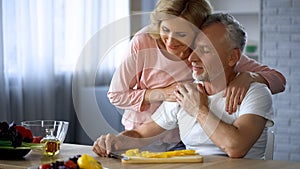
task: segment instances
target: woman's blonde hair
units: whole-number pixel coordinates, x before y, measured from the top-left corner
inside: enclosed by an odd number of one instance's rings
[[[155,8],[151,14],[151,22],[150,26],[151,30],[151,33],[150,33],[152,37],[158,39],[159,37],[159,32],[161,21],[168,19],[172,17],[180,17],[185,19],[189,22],[191,23],[198,28],[200,28],[201,24],[202,24],[206,17],[212,13],[212,7],[208,0],[158,0],[158,1]]]

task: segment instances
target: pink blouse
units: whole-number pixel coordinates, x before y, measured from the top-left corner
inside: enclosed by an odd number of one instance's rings
[[[192,75],[188,60],[181,61],[181,60],[174,61],[167,58],[158,47],[158,45],[154,39],[147,33],[147,28],[145,28],[135,35],[131,41],[131,45],[130,52],[120,66],[115,72],[111,82],[110,88],[108,92],[108,97],[111,103],[117,107],[125,110],[123,115],[122,122],[126,130],[134,129],[149,119],[161,103],[156,102],[151,104],[144,105],[143,102],[144,96],[147,89],[161,88],[166,87],[174,83],[184,81],[192,81]],[[279,72],[259,63],[254,60],[249,58],[246,56],[242,56],[237,68],[239,72],[248,71],[255,72],[260,74],[268,81],[270,90],[274,93],[276,93],[284,91],[286,82],[284,76]]]

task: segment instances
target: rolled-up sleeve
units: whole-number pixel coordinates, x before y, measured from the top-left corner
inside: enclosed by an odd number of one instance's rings
[[[268,86],[272,94],[274,94],[282,92],[285,90],[286,83],[286,79],[285,78],[280,72],[265,65],[259,63],[253,59],[250,58],[244,55],[243,55],[240,60],[236,67],[237,71],[242,72],[248,71],[250,72],[254,72],[259,74],[268,82]]]

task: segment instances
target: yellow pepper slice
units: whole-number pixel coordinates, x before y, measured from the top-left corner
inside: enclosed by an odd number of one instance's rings
[[[125,155],[129,157],[132,156],[142,157],[147,158],[167,158],[175,156],[193,155],[197,154],[195,150],[179,150],[164,152],[153,152],[145,151],[139,152],[139,149],[130,149],[125,152]]]
[[[139,154],[139,149],[130,149],[131,150],[127,150],[125,153],[126,156],[138,156]]]
[[[103,169],[100,163],[95,159],[91,156],[87,154],[82,154],[81,157],[78,158],[77,162],[78,166],[82,169]]]

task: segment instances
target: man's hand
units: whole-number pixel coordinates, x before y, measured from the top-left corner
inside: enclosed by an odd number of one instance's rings
[[[118,135],[118,136],[111,134],[106,134],[108,135],[103,135],[101,136],[94,142],[93,147],[93,151],[97,154],[102,157],[107,157],[108,154],[113,150],[117,150],[122,148],[123,147],[122,138],[127,136]]]
[[[93,146],[93,151],[97,154],[102,157],[107,157],[109,153],[115,150],[126,150],[126,149],[142,147],[149,144],[153,142],[153,140],[149,139],[147,139],[141,140],[142,136],[141,137],[140,133],[135,130],[127,130],[122,132],[117,135],[109,134],[100,136],[94,143]],[[139,129],[147,133],[148,131],[147,129],[148,125],[141,125],[143,126],[139,126]],[[151,125],[150,128],[151,130]]]
[[[203,112],[204,108],[206,111],[208,108],[208,99],[203,87],[201,84],[197,84],[197,88],[196,89],[195,84],[192,84],[186,83],[184,84],[178,84],[177,89],[177,90],[175,93],[177,100],[181,107],[182,106],[184,110],[192,116],[196,117],[197,114],[201,112]]]

